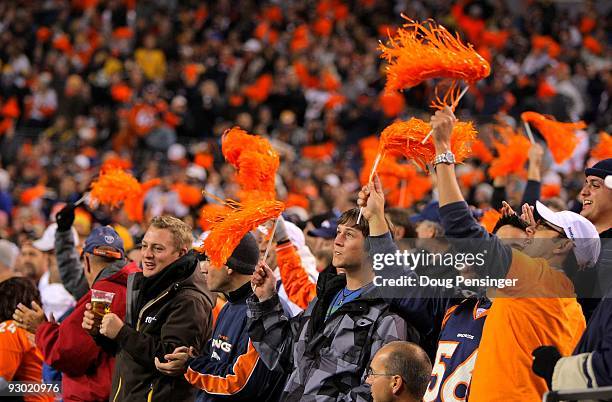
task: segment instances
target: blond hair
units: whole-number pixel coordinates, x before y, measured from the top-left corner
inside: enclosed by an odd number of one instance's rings
[[[154,227],[160,229],[166,229],[170,231],[173,237],[174,243],[177,250],[184,249],[190,249],[193,241],[192,228],[186,223],[175,217],[167,215],[153,217],[150,222],[150,227]]]

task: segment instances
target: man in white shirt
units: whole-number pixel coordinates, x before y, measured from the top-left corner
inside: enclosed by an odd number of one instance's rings
[[[36,272],[43,272],[38,281],[38,286],[44,311],[47,316],[53,315],[56,319],[60,319],[62,316],[76,305],[76,301],[63,286],[57,266],[55,255],[55,233],[57,230],[57,224],[53,223],[46,228],[41,238],[32,242],[31,246],[35,249],[42,253],[42,255],[35,255],[38,253],[29,253],[33,256],[31,257],[22,252],[22,264],[32,264],[36,265]],[[77,231],[72,228],[75,244],[79,242]],[[28,258],[32,258],[32,261],[28,261]]]

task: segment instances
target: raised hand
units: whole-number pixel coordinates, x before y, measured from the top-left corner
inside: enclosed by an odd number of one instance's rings
[[[262,302],[274,296],[276,292],[275,287],[276,281],[274,275],[272,271],[267,265],[264,261],[260,261],[254,273],[251,281],[251,285],[254,293],[256,295],[260,302]]]

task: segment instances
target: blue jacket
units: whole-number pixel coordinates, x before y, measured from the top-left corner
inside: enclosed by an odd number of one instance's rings
[[[204,354],[191,360],[185,376],[190,383],[201,390],[198,395],[197,401],[277,401],[284,386],[286,377],[281,372],[269,370],[260,358],[251,341],[247,329],[247,309],[246,300],[252,293],[250,282],[227,295],[228,301],[218,315],[212,338],[209,342]]]

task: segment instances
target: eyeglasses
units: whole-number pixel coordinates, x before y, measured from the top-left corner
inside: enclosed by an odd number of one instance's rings
[[[380,373],[374,373],[372,368],[370,367],[368,367],[366,371],[366,377],[377,376],[391,376],[394,374]]]

